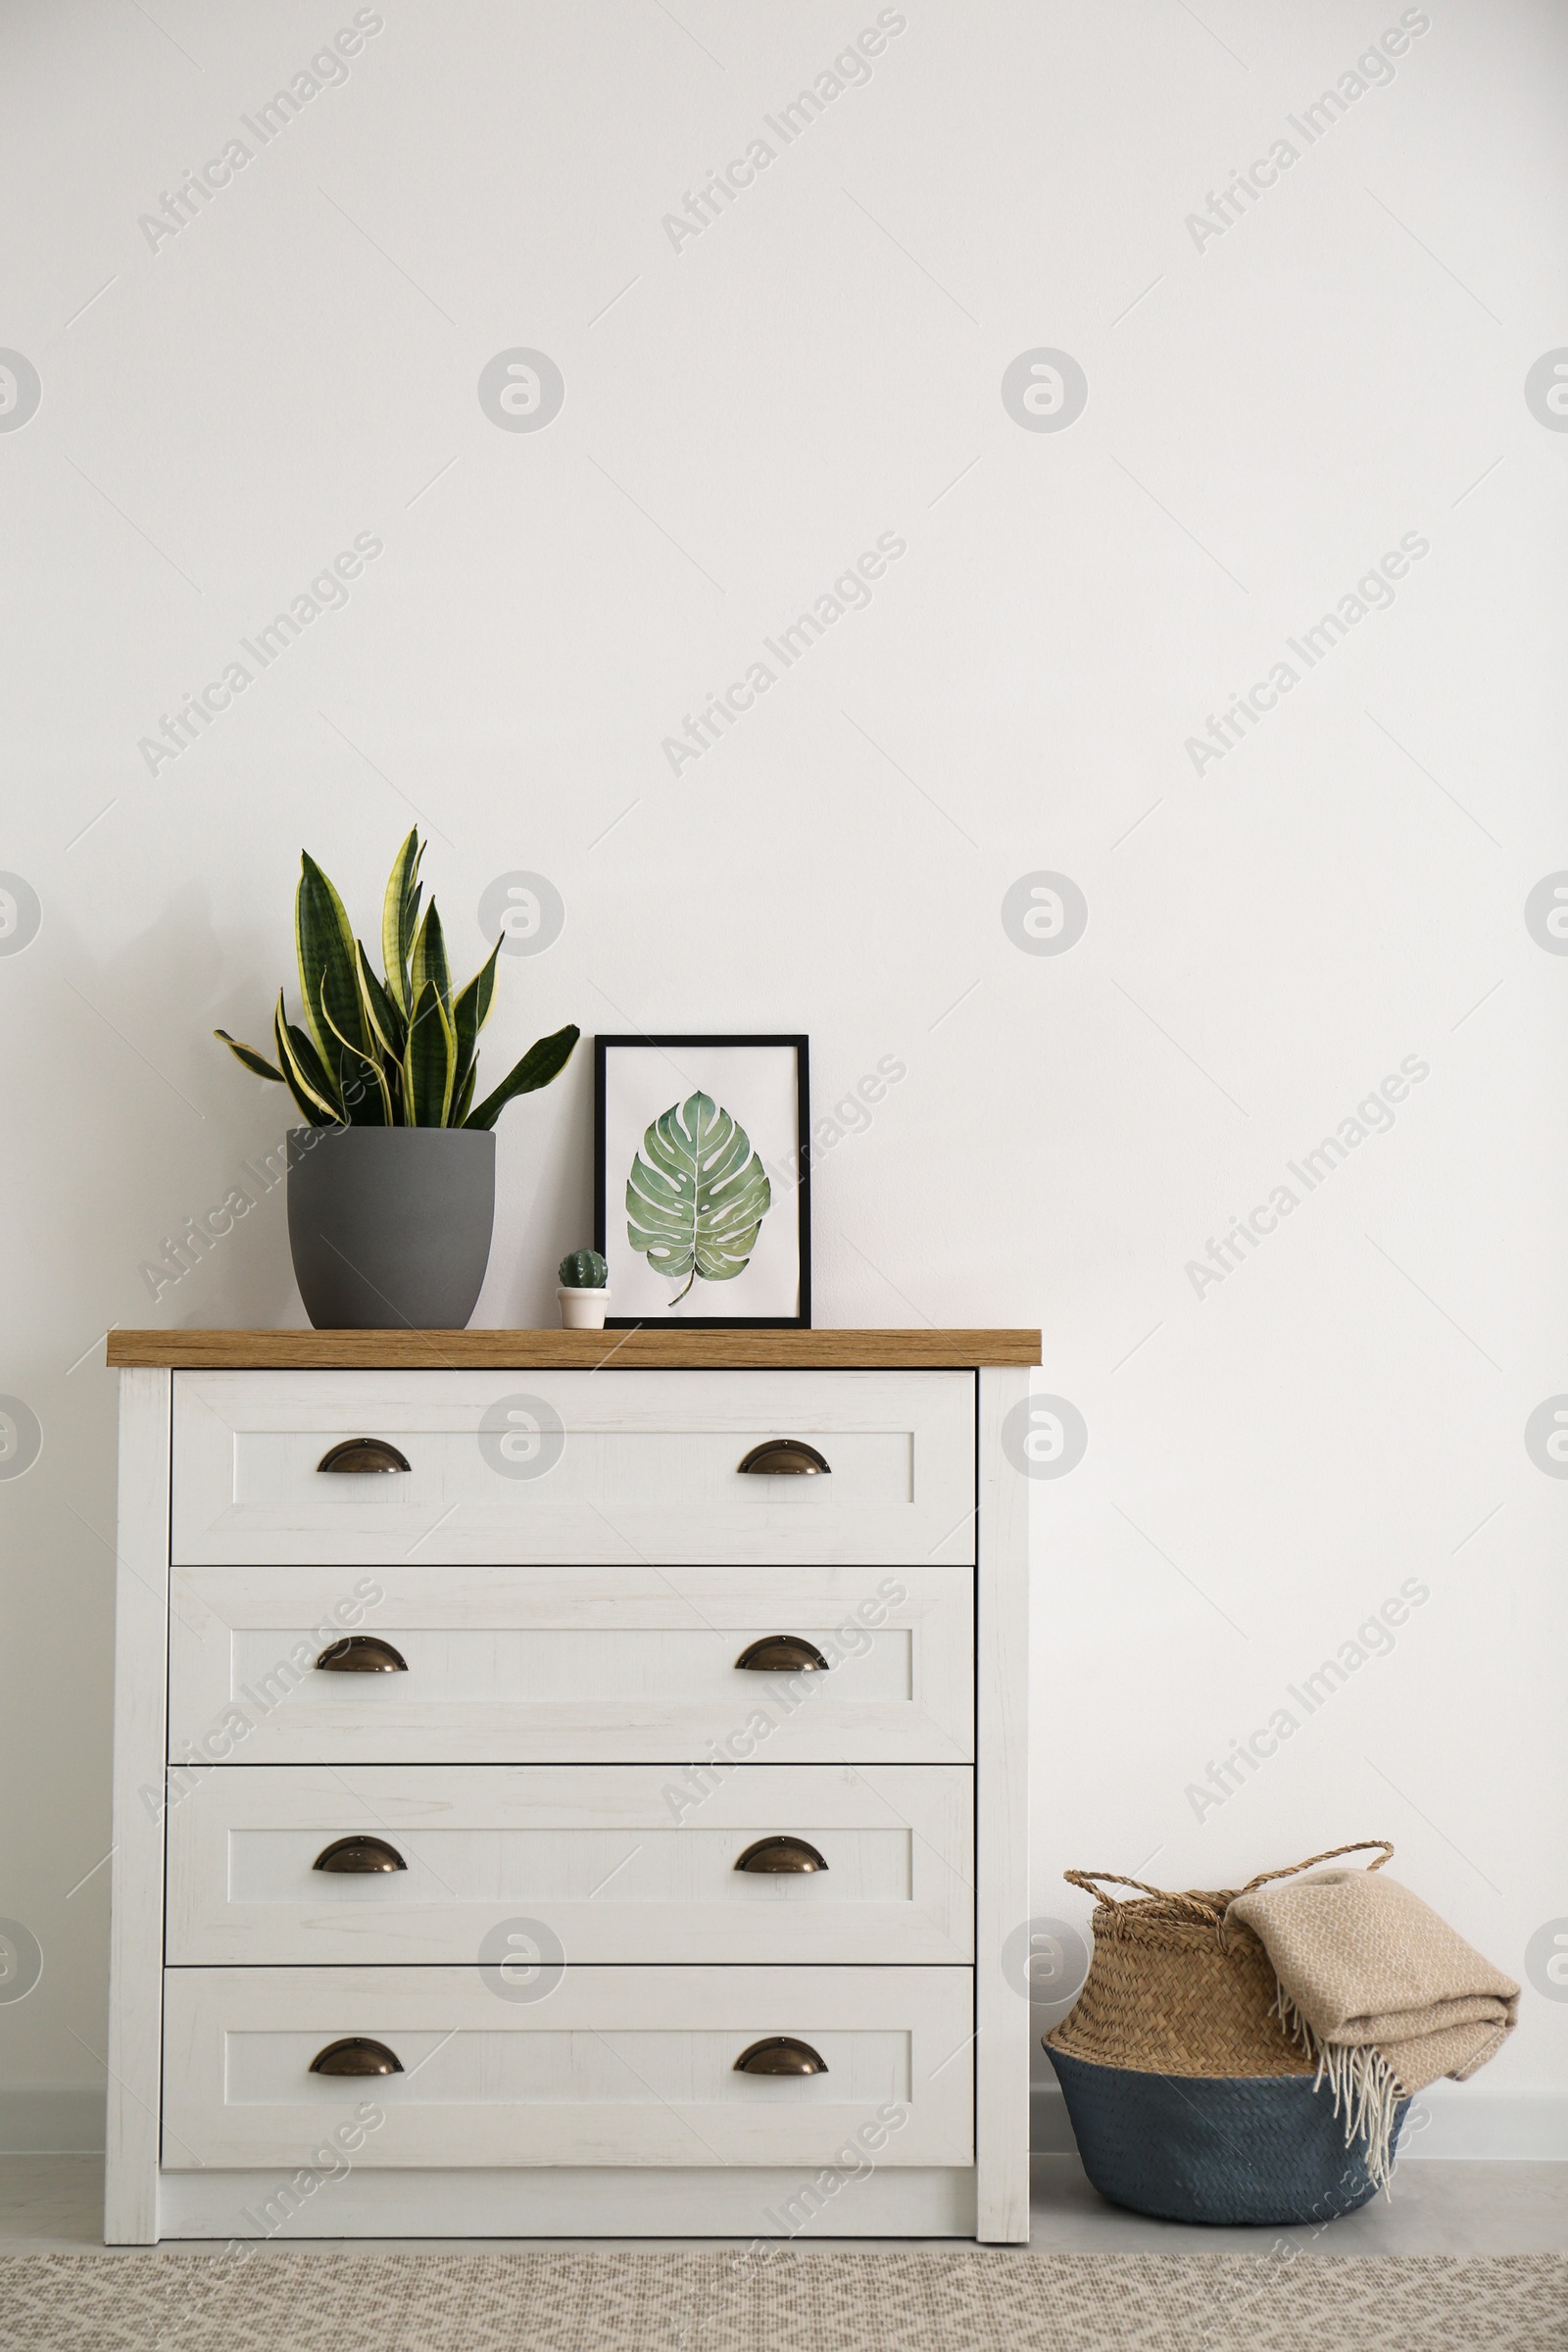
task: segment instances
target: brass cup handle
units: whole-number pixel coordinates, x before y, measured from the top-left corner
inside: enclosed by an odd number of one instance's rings
[[[820,1451],[803,1441],[792,1439],[768,1439],[751,1449],[738,1466],[739,1473],[760,1476],[829,1474],[831,1466]]]
[[[378,1637],[354,1634],[330,1644],[320,1652],[315,1666],[321,1671],[368,1673],[408,1672],[407,1661],[393,1645]]]
[[[399,1449],[386,1441],[372,1438],[358,1438],[341,1442],[330,1448],[318,1464],[318,1473],[387,1473],[410,1472],[413,1465]]]
[[[388,2076],[405,2071],[397,2056],[384,2043],[363,2036],[348,2036],[328,2044],[312,2059],[308,2072],[332,2077],[356,2077]]]
[[[408,1866],[399,1852],[386,1840],[370,1835],[356,1835],[339,1838],[322,1849],[312,1866],[315,1870],[331,1874],[359,1875],[405,1871]]]
[[[764,1838],[751,1844],[737,1859],[733,1867],[736,1871],[760,1874],[781,1874],[825,1872],[829,1866],[816,1848],[798,1837],[782,1835]]]
[[[735,2062],[734,2070],[752,2074],[793,2076],[825,2075],[829,2070],[820,2055],[807,2043],[795,2037],[776,2035],[758,2041],[745,2050]]]
[[[830,1670],[828,1660],[813,1643],[802,1637],[777,1635],[758,1639],[746,1647],[734,1663],[738,1669],[761,1672],[809,1672]]]

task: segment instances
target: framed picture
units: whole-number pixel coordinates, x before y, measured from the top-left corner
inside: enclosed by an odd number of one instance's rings
[[[805,1036],[599,1036],[595,1042],[595,1246],[609,1263],[610,1328],[682,1323],[697,1328],[810,1328],[810,1288],[808,1041]]]

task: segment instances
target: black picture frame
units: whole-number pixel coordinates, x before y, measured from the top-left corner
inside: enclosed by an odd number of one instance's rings
[[[606,1151],[607,1058],[611,1052],[642,1049],[694,1052],[718,1048],[792,1049],[796,1055],[797,1168],[799,1310],[795,1315],[765,1316],[682,1315],[656,1322],[648,1316],[606,1315],[607,1329],[668,1328],[714,1330],[811,1329],[811,1278],[809,1176],[810,1154],[808,1037],[801,1033],[755,1034],[602,1035],[594,1038],[594,1248],[605,1255],[608,1225]]]

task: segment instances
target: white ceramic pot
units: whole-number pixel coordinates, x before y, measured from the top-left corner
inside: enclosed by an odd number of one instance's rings
[[[605,1324],[610,1295],[608,1287],[592,1288],[557,1288],[557,1296],[563,1329],[602,1329]]]

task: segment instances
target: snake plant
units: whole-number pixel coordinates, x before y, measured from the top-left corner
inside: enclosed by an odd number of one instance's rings
[[[474,1105],[477,1037],[490,1011],[501,941],[467,985],[454,995],[442,926],[433,898],[420,918],[418,870],[424,848],[415,829],[399,849],[386,889],[382,918],[383,976],[378,979],[329,878],[306,852],[296,898],[295,930],[300,986],[308,1029],[287,1020],[281,989],[273,1020],[277,1066],[220,1028],[213,1032],[254,1075],[287,1086],[309,1125],[437,1126],[489,1130],[512,1099],[548,1085],[564,1066],[581,1032],[572,1024],[535,1043],[495,1090]]]

